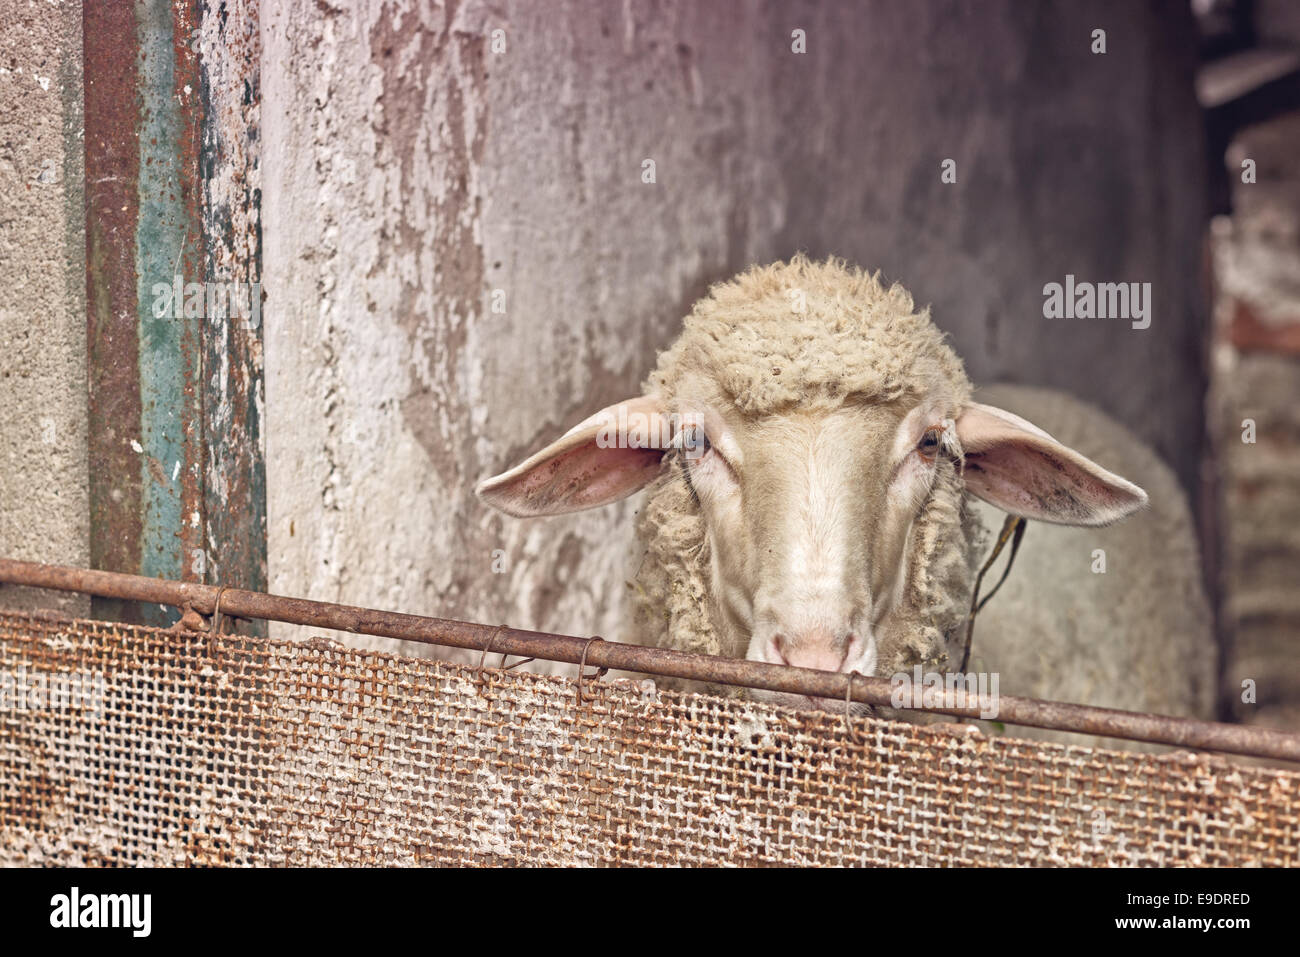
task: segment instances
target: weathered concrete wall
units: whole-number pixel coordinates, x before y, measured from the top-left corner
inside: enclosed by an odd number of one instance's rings
[[[0,0],[0,183],[0,556],[87,565],[89,525],[86,435],[85,290],[83,193],[81,4],[75,0],[52,3]],[[0,586],[0,607],[59,607],[83,614],[90,607],[88,598]]]
[[[1186,4],[863,3],[525,2],[436,4],[422,0],[286,1],[264,5],[264,190],[270,583],[276,592],[532,627],[616,636],[626,528],[635,503],[575,517],[522,523],[491,514],[472,498],[473,483],[522,457],[599,406],[634,392],[690,303],[713,280],[802,248],[881,268],[930,303],[978,381],[1005,379],[1065,387],[1119,416],[1194,482],[1202,431],[1202,311],[1197,295],[1202,226],[1199,114],[1191,90],[1195,43]],[[1142,332],[1123,321],[1043,319],[1043,287],[1070,274],[1081,280],[1152,282],[1155,315]],[[1106,54],[1090,52],[1096,28],[1106,30]],[[957,182],[941,182],[942,162],[955,159]],[[806,31],[807,53],[792,52],[794,29]],[[642,182],[644,160],[655,160],[656,183]]]

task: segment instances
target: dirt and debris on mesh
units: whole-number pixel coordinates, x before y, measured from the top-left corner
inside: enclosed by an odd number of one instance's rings
[[[19,708],[11,694],[0,710],[0,864],[131,865],[681,864],[686,865],[1294,865],[1300,862],[1300,774],[1244,767],[1207,755],[1114,752],[968,734],[868,718],[787,710],[746,701],[653,691],[635,682],[587,682],[593,700],[579,703],[572,680],[347,649],[328,642],[294,643],[232,636],[216,639],[111,623],[0,613],[0,676],[15,676],[29,692]],[[50,700],[61,679],[90,693]]]

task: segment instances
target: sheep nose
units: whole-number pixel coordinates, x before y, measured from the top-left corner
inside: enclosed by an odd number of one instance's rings
[[[835,672],[842,671],[856,640],[853,636],[846,636],[843,640],[831,641],[820,638],[802,638],[796,641],[789,640],[785,635],[777,633],[770,640],[771,654],[768,659],[790,666]]]

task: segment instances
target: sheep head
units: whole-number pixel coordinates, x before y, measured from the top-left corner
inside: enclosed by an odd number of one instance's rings
[[[968,494],[1027,519],[1074,525],[1104,525],[1118,520],[1146,504],[1146,494],[1012,413],[970,401],[971,389],[960,362],[924,311],[916,312],[907,291],[835,261],[817,264],[798,256],[789,263],[753,270],[715,288],[694,309],[673,347],[663,353],[641,396],[603,409],[521,464],[479,485],[480,498],[513,516],[552,515],[606,504],[653,484],[641,531],[660,563],[694,564],[703,607],[693,608],[713,642],[678,641],[670,619],[657,642],[790,665],[871,675],[890,673],[907,659],[943,659],[968,601],[973,544],[963,507]],[[916,635],[930,635],[931,647],[917,646]]]

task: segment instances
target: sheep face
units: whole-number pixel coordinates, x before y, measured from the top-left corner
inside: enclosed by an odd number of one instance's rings
[[[878,636],[903,633],[903,621],[913,618],[908,600],[909,539],[939,475],[952,472],[956,434],[951,397],[938,393],[918,402],[848,402],[836,408],[801,408],[760,416],[743,415],[704,381],[686,382],[677,394],[677,420],[686,424],[685,441],[668,466],[687,486],[701,516],[713,621],[722,646],[753,660],[827,670],[876,674],[882,650]]]
[[[973,401],[961,367],[925,314],[912,313],[910,296],[833,263],[823,265],[797,260],[721,286],[693,313],[676,345],[662,356],[645,395],[602,410],[523,463],[479,485],[480,498],[514,516],[541,516],[600,506],[653,484],[641,527],[652,575],[670,570],[648,589],[667,609],[646,637],[651,643],[823,670],[886,675],[918,661],[941,662],[952,647],[969,594],[971,564],[963,512],[965,495],[976,496],[1012,514],[1063,524],[1105,525],[1144,505],[1146,494],[1014,415]],[[785,290],[797,282],[804,310],[791,317]],[[764,695],[799,707],[817,703]]]

